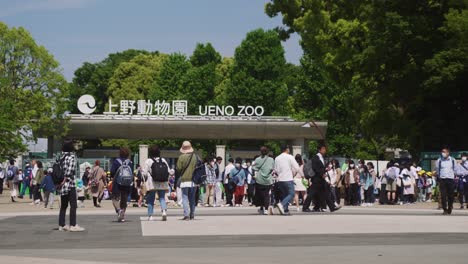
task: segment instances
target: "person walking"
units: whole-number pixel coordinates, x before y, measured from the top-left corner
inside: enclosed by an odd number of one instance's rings
[[[9,165],[7,169],[7,174],[6,179],[7,177],[8,185],[10,190],[10,194],[11,200],[13,203],[17,201],[14,199],[18,196],[17,184],[14,182],[18,180],[17,179],[19,169],[18,168],[15,164],[15,160],[10,160],[9,163]]]
[[[454,184],[455,170],[456,160],[450,156],[450,151],[449,147],[443,147],[442,149],[440,158],[436,162],[436,170],[440,191],[443,213],[445,215],[449,215],[452,213],[454,198],[454,190],[455,186]]]
[[[214,190],[214,195],[215,199],[214,203],[214,207],[217,207],[222,205],[222,196],[223,190],[222,186],[223,182],[223,173],[220,169],[221,163],[223,162],[223,158],[219,156],[216,159],[215,167],[216,177],[216,182]]]
[[[388,204],[395,204],[397,199],[396,195],[397,187],[398,176],[400,175],[400,171],[399,164],[395,163],[391,160],[387,166],[388,168],[385,174],[385,176],[387,180],[386,188],[387,196],[387,200]]]
[[[267,214],[273,215],[273,208],[270,204],[270,193],[271,187],[273,183],[273,179],[272,174],[274,166],[274,159],[268,156],[269,150],[265,145],[260,148],[260,156],[255,159],[253,166],[255,178],[255,206],[259,207],[258,212],[262,215]]]
[[[106,188],[107,184],[107,175],[103,168],[100,167],[100,160],[96,160],[94,165],[93,167],[88,174],[88,185],[92,196],[93,202],[94,207],[99,208],[101,207],[101,203],[105,188]]]
[[[364,200],[362,204],[360,205],[365,206],[373,206],[374,204],[374,191],[375,175],[376,177],[375,171],[373,174],[369,169],[369,164],[367,165],[363,165],[362,167],[362,171],[360,175],[360,177],[362,180],[362,188],[364,192]]]
[[[36,164],[36,165],[38,169],[33,179],[33,194],[34,204],[36,205],[40,205],[41,201],[43,201],[43,200],[41,192],[41,188],[42,182],[45,176],[44,170],[43,168],[43,164],[41,161],[37,161]]]
[[[199,159],[197,155],[195,154],[191,144],[189,141],[184,141],[180,149],[181,154],[177,162],[176,169],[178,176],[178,188],[182,188],[182,201],[184,212],[184,216],[182,220],[188,221],[189,220],[193,220],[195,217],[195,209],[196,203],[195,199],[196,193],[197,188],[192,179],[193,173],[197,165]]]
[[[44,192],[44,207],[46,210],[48,207],[51,209],[55,208],[53,206],[55,198],[55,194],[56,188],[52,178],[52,172],[53,172],[52,168],[49,168],[46,175],[43,180],[41,186]]]
[[[345,182],[347,190],[347,194],[349,198],[349,201],[350,205],[357,206],[359,203],[360,198],[359,195],[359,182],[360,178],[359,169],[355,167],[355,164],[353,160],[349,160],[349,167],[345,174]]]
[[[244,192],[246,176],[245,171],[242,167],[241,165],[243,160],[239,157],[235,159],[235,166],[230,172],[231,177],[233,182],[236,184],[234,196],[235,204],[235,206],[240,207],[241,207],[243,202],[244,196]]]
[[[459,193],[460,209],[464,209],[466,203],[466,207],[468,210],[468,154],[466,153],[462,153],[461,157],[461,161],[459,165],[457,167],[456,173],[459,178]]]
[[[299,170],[296,173],[294,177],[294,189],[295,191],[294,202],[297,208],[297,212],[298,211],[302,210],[300,208],[299,197],[301,194],[303,202],[307,197],[306,193],[307,189],[303,182],[305,179],[303,170],[304,162],[301,155],[297,154],[295,157],[295,159],[299,166]]]
[[[253,168],[251,160],[246,160],[246,167],[245,171],[246,175],[247,195],[247,200],[249,204],[250,207],[251,205],[252,207],[253,203],[255,188],[255,181]]]
[[[21,191],[19,196],[18,197],[18,198],[23,199],[26,192],[26,189],[28,189],[29,193],[29,198],[32,199],[32,195],[33,193],[31,187],[31,181],[32,169],[29,162],[26,162],[24,173],[23,181]]]
[[[224,176],[224,183],[223,181],[226,200],[226,202],[225,206],[233,206],[233,194],[235,190],[235,184],[232,182],[230,173],[235,166],[234,165],[234,159],[229,157],[228,164],[225,169]]]
[[[281,153],[275,160],[275,164],[274,169],[277,174],[278,186],[282,197],[279,203],[277,203],[277,207],[281,215],[290,215],[289,210],[289,203],[293,200],[294,196],[294,183],[293,178],[296,173],[301,169],[293,156],[289,154],[290,152],[288,144],[281,146]]]
[[[5,175],[4,171],[0,165],[0,195],[3,194],[4,183]],[[17,197],[20,198],[22,197]]]
[[[125,147],[121,147],[119,151],[119,157],[114,160],[112,164],[110,172],[113,179],[112,194],[113,204],[117,214],[117,222],[125,222],[125,214],[127,206],[127,200],[132,189],[134,180],[133,177],[133,163],[129,160],[130,154],[129,149]]]
[[[142,184],[146,184],[147,189],[147,205],[148,221],[153,221],[154,208],[155,196],[157,194],[161,209],[162,221],[167,221],[167,211],[166,194],[169,190],[169,183],[170,169],[168,164],[166,160],[161,157],[161,153],[160,149],[157,145],[153,145],[149,147],[148,152],[149,158],[145,162],[142,168]],[[151,184],[147,184],[148,182]]]
[[[77,225],[77,196],[75,184],[76,164],[76,158],[74,152],[74,145],[72,140],[64,140],[62,147],[62,151],[61,155],[57,158],[56,162],[59,164],[62,171],[60,173],[64,178],[59,188],[60,197],[61,203],[59,215],[59,231],[81,232],[85,230],[84,228]],[[70,225],[68,226],[65,225],[65,218],[67,209],[70,204],[69,220]]]
[[[214,197],[217,180],[215,161],[215,159],[211,157],[208,157],[205,164],[206,178],[205,196],[204,197],[205,201],[204,202],[205,207],[214,206],[215,204],[215,195]]]

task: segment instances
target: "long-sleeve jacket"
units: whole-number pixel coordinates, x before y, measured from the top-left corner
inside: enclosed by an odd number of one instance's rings
[[[350,174],[350,170],[347,170],[345,174],[345,185],[348,186],[350,185],[350,177],[354,177],[354,181],[355,183],[359,183],[360,177],[359,170],[354,168],[353,175]]]

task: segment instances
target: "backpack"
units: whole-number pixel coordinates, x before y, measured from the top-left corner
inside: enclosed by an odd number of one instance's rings
[[[195,169],[192,175],[192,181],[193,183],[198,185],[203,184],[206,180],[207,177],[206,172],[205,166],[203,162],[197,157],[197,161]]]
[[[306,179],[310,179],[314,177],[315,175],[315,171],[313,170],[312,163],[312,159],[309,159],[305,164],[303,168],[304,175]]]
[[[439,158],[438,166],[437,177],[440,177],[440,173],[442,160],[443,159]],[[452,170],[455,171],[455,158],[454,160],[451,156],[450,158],[452,162]]]
[[[7,176],[7,180],[9,180],[9,181],[14,179],[15,175],[14,170],[14,166],[10,166],[8,167]]]
[[[151,166],[151,175],[154,181],[159,182],[168,182],[169,178],[169,176],[168,167],[166,163],[162,161],[162,158],[159,158],[159,162],[152,158],[153,162]]]
[[[119,185],[128,187],[133,185],[133,173],[131,168],[129,165],[130,161],[128,159],[122,162],[122,160],[118,159],[116,160],[119,162],[120,166],[116,173],[117,177],[116,181]]]
[[[61,184],[64,180],[65,176],[62,168],[62,164],[66,156],[65,154],[62,158],[63,159],[57,159],[55,163],[53,164],[52,169],[52,179],[55,185]]]
[[[386,174],[387,179],[391,181],[395,181],[398,176],[396,170],[396,168],[395,167],[391,167],[388,171],[387,176]]]

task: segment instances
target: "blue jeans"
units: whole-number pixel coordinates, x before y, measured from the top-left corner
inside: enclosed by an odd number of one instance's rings
[[[184,212],[184,216],[194,216],[196,203],[195,198],[197,188],[195,187],[186,187],[182,188],[182,201]]]
[[[165,198],[165,195],[166,191],[164,190],[159,190],[157,191],[152,191],[148,192],[146,197],[148,210],[148,216],[149,216],[153,215],[154,211],[154,204],[156,192],[158,193],[158,196],[161,208],[161,211],[167,210],[167,206]]]
[[[295,192],[294,187],[294,182],[292,181],[289,181],[285,182],[278,182],[278,186],[282,196],[281,203],[285,211],[285,212],[289,212],[289,211],[288,207],[290,202],[293,200]]]

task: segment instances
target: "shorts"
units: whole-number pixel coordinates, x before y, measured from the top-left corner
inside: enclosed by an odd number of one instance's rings
[[[386,191],[389,192],[396,192],[397,187],[396,180],[392,181],[391,183],[389,182],[387,182],[386,187]]]

